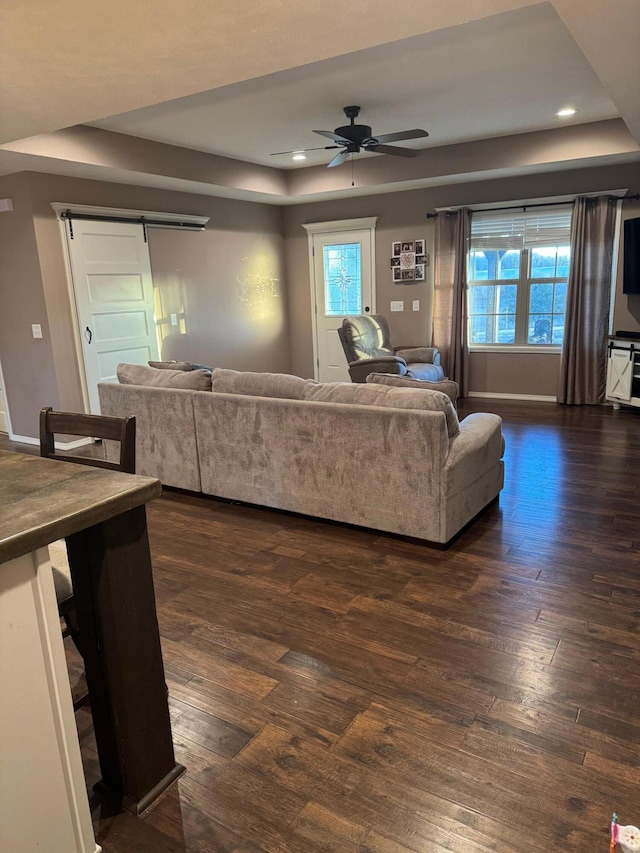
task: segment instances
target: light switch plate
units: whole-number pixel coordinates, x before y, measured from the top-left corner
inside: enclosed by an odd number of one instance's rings
[[[404,309],[404,301],[390,301],[390,308],[391,312],[402,312]]]
[[[32,334],[34,339],[42,339],[43,335],[42,334],[41,324],[32,324],[31,329],[32,327]]]
[[[178,325],[177,314],[172,312],[170,316],[171,326],[176,326]]]
[[[420,310],[420,304],[419,300],[413,300],[413,311],[415,312]]]

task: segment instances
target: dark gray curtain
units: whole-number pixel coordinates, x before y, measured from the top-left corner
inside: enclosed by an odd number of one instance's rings
[[[468,366],[469,362],[467,320],[467,255],[470,233],[470,212],[467,208],[456,211],[437,213],[436,225],[434,284],[433,339],[433,346],[438,347],[446,376],[459,384],[461,398],[468,395]]]
[[[557,398],[561,404],[601,404],[605,400],[606,357],[614,234],[617,198],[603,196],[599,198],[577,198],[574,204],[571,229],[571,260],[568,280],[564,338]]]

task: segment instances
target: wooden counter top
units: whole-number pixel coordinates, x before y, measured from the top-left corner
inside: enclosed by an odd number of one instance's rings
[[[148,502],[161,494],[161,482],[155,479],[46,459],[34,456],[0,450],[0,564],[29,552]]]

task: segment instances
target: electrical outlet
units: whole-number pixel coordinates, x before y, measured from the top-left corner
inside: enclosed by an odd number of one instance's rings
[[[413,311],[415,312],[420,310],[420,304],[419,300],[413,300]]]
[[[171,313],[170,318],[171,326],[177,326],[178,324],[177,314],[175,313]]]
[[[32,334],[34,339],[42,339],[43,335],[42,334],[42,329],[40,324],[32,324],[31,329],[32,327]]]
[[[404,311],[404,301],[390,301],[390,308],[391,312],[400,312]]]

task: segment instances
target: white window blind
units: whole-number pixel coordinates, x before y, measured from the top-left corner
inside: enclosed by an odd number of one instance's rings
[[[489,212],[472,212],[470,248],[478,250],[520,250],[537,246],[556,246],[569,245],[570,239],[572,206],[568,205],[545,210],[509,210]]]

